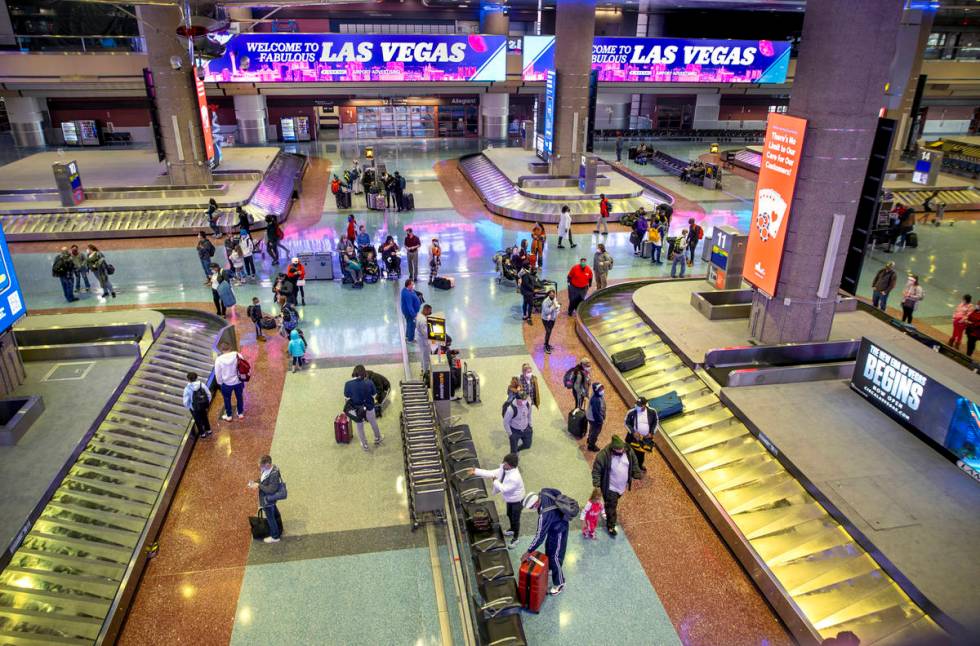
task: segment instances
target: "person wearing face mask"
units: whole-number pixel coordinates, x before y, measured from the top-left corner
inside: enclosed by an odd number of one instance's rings
[[[597,453],[592,470],[592,479],[594,488],[601,493],[606,512],[607,531],[611,537],[617,536],[617,507],[620,497],[631,488],[632,481],[642,479],[643,473],[640,469],[634,451],[617,435],[613,435],[610,444]]]
[[[924,297],[924,293],[923,289],[919,283],[919,276],[911,274],[908,278],[906,287],[903,292],[902,308],[903,312],[902,321],[907,323],[912,324],[913,320],[913,311],[917,308],[918,304]]]
[[[659,416],[656,410],[648,406],[646,398],[640,397],[633,408],[627,413],[624,423],[627,430],[626,441],[634,451],[641,471],[647,471],[644,465],[645,455],[653,450],[653,443],[652,436],[657,430],[659,423]]]
[[[600,243],[597,246],[593,261],[593,268],[597,289],[602,289],[606,287],[608,274],[614,264],[612,256],[607,252],[604,244]]]
[[[516,454],[520,451],[531,448],[533,431],[532,422],[532,411],[527,397],[523,392],[519,392],[509,404],[505,405],[503,415],[503,425],[509,440],[510,452]]]
[[[589,427],[587,443],[587,449],[592,452],[596,452],[600,451],[596,443],[601,432],[606,415],[606,403],[604,397],[604,386],[597,382],[592,384],[592,395],[589,401],[589,405],[586,410],[586,417]]]
[[[269,536],[263,539],[265,543],[279,543],[283,529],[281,516],[277,506],[277,502],[286,498],[286,486],[282,478],[278,467],[272,463],[270,455],[263,455],[259,461],[260,477],[258,481],[251,481],[247,484],[249,488],[258,490],[258,500],[259,508],[264,511],[269,528]]]
[[[593,271],[588,265],[587,258],[580,258],[579,264],[572,267],[567,275],[569,299],[569,316],[574,316],[578,306],[586,296],[593,280]]]
[[[511,538],[510,546],[514,546],[518,540],[523,500],[525,495],[525,488],[522,476],[518,468],[519,459],[517,453],[510,453],[504,456],[503,461],[497,469],[488,470],[477,468],[471,469],[471,475],[492,479],[493,492],[501,494],[506,504],[506,512],[511,528],[503,533]]]
[[[542,301],[541,310],[541,319],[545,329],[544,345],[543,349],[546,354],[550,354],[552,350],[550,343],[551,336],[557,316],[560,310],[560,304],[557,300],[555,290],[552,289],[547,292],[546,298]]]
[[[519,378],[520,391],[526,396],[530,405],[540,409],[540,395],[537,378],[533,374],[531,366],[526,363],[522,365],[522,372]]]

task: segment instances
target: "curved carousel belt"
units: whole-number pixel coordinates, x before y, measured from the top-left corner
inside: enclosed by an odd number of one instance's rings
[[[861,645],[944,642],[945,633],[816,500],[719,399],[711,388],[675,353],[633,307],[633,293],[648,281],[617,285],[597,292],[580,306],[579,335],[634,396],[655,397],[675,390],[684,403],[684,412],[663,422],[657,445],[801,644],[815,643],[849,629],[861,639]],[[619,374],[608,358],[614,353],[635,346],[645,350],[645,365]]]

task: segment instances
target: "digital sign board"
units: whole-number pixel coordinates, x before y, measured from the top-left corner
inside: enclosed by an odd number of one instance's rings
[[[770,298],[774,297],[783,252],[806,127],[807,120],[778,113],[770,113],[763,149],[745,261],[744,278]]]
[[[207,159],[210,161],[214,159],[215,152],[210,113],[207,102],[206,90],[203,82],[195,73],[194,77],[201,124],[202,134]]]
[[[955,460],[961,469],[980,481],[980,406],[928,376],[905,360],[898,357],[863,337],[857,357],[850,387],[895,420],[920,432],[944,450],[949,457]]]
[[[0,223],[0,333],[6,332],[14,323],[26,314],[21,290],[3,230]]]
[[[233,82],[286,83],[378,82],[506,81],[507,36],[493,35],[374,35],[346,34],[250,33],[234,35],[227,41],[225,54],[205,64],[205,82]]]
[[[547,73],[545,97],[544,127],[542,153],[545,161],[550,161],[553,150],[554,131],[556,88],[556,74],[553,69]]]
[[[790,43],[785,41],[766,41],[658,38],[595,37],[592,47],[592,69],[597,71],[599,82],[658,83],[785,83],[790,55]],[[554,69],[555,36],[525,36],[522,53],[522,79],[527,82],[544,80],[548,71]]]

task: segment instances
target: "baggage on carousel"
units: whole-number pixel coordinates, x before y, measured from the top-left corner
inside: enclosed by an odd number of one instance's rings
[[[631,348],[612,354],[611,359],[616,368],[621,372],[626,372],[634,369],[643,366],[645,362],[645,354],[642,348]]]

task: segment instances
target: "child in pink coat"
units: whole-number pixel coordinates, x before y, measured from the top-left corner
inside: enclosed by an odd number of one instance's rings
[[[595,539],[595,532],[600,516],[604,518],[605,515],[601,492],[597,490],[593,492],[590,499],[581,512],[580,518],[583,522],[582,529],[582,536],[588,538]]]

